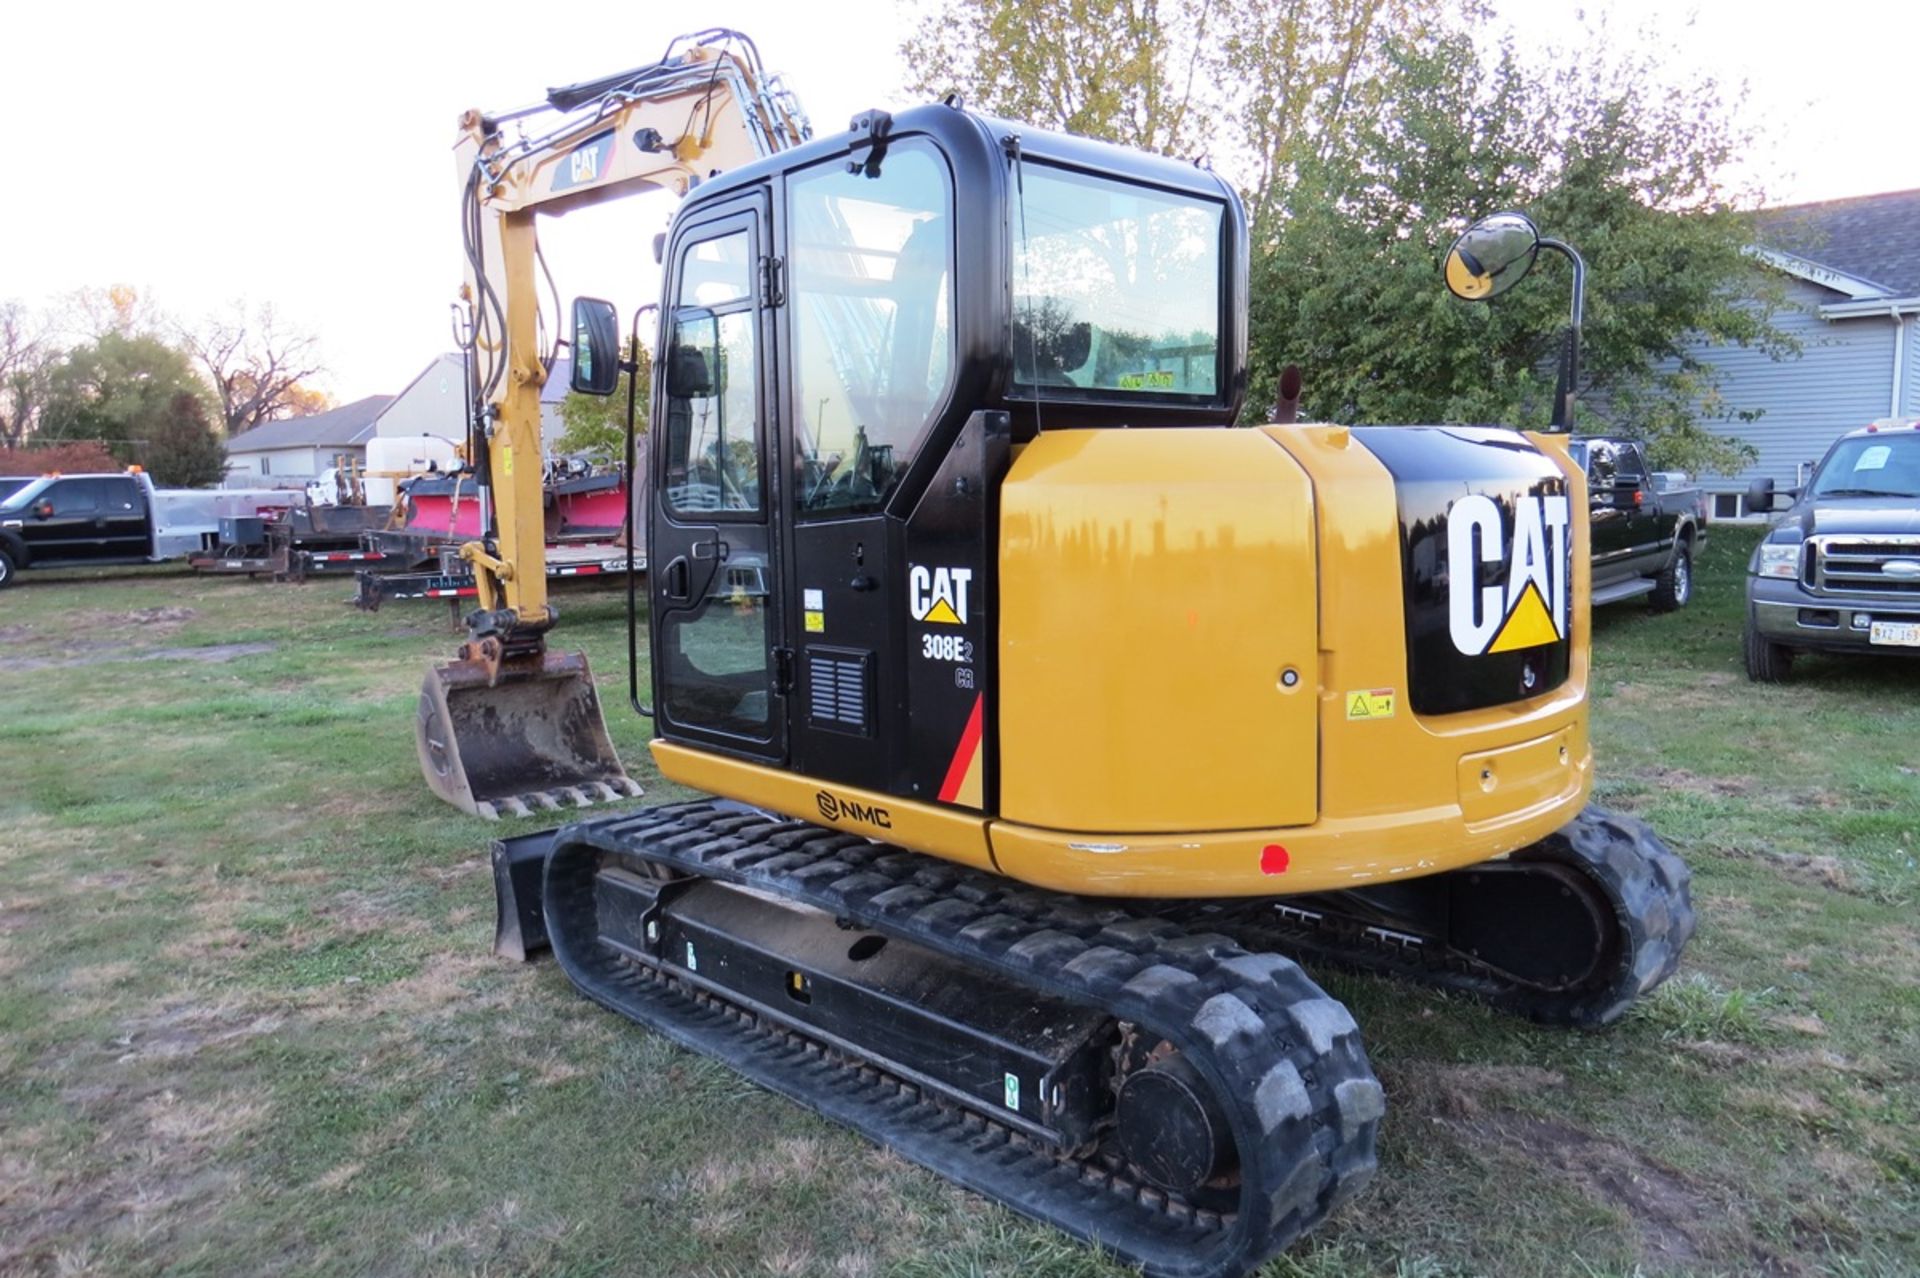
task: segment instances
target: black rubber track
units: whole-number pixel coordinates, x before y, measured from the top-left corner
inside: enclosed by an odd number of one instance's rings
[[[1284,956],[1248,951],[1226,937],[1099,903],[1039,891],[922,855],[723,803],[702,801],[570,826],[556,835],[544,880],[547,924],[557,960],[587,995],[979,1193],[1168,1278],[1241,1275],[1286,1246],[1370,1181],[1383,1099],[1350,1014]],[[1111,1156],[1069,1157],[684,983],[670,969],[646,966],[597,941],[594,874],[607,864],[652,865],[774,892],[1128,1022],[1178,1047],[1215,1092],[1240,1155],[1242,1180],[1237,1208],[1208,1212],[1136,1181]]]
[[[1590,805],[1562,830],[1513,854],[1511,860],[1555,863],[1579,871],[1610,911],[1618,926],[1606,964],[1586,982],[1565,991],[1524,986],[1435,941],[1412,947],[1357,926],[1338,915],[1338,893],[1313,899],[1314,910],[1305,914],[1270,905],[1215,904],[1170,912],[1172,918],[1205,919],[1245,944],[1466,993],[1542,1023],[1597,1029],[1620,1019],[1635,1002],[1672,975],[1695,928],[1688,867],[1643,821]]]

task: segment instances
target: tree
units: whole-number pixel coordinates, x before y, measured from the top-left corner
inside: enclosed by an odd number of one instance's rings
[[[311,334],[286,329],[269,304],[260,306],[250,317],[240,303],[234,303],[225,316],[209,318],[199,329],[183,332],[183,342],[201,366],[218,396],[221,420],[229,437],[267,421],[321,411],[332,405],[329,396],[305,384],[322,371],[316,350],[316,340]]]
[[[556,453],[586,457],[610,464],[624,461],[627,423],[627,378],[633,375],[624,373],[613,394],[604,397],[584,395],[570,390],[560,404],[560,413],[566,428],[555,446]],[[646,434],[651,401],[651,358],[643,346],[638,363],[638,385],[635,392],[635,424],[637,433]]]
[[[1305,370],[1305,415],[1356,422],[1459,421],[1541,426],[1548,422],[1569,293],[1568,272],[1557,257],[1542,254],[1534,279],[1485,305],[1456,301],[1439,284],[1439,258],[1468,217],[1507,208],[1526,209],[1547,234],[1574,244],[1589,262],[1581,419],[1593,428],[1645,437],[1665,466],[1736,469],[1746,449],[1704,429],[1705,418],[1743,414],[1719,401],[1712,370],[1690,354],[1696,339],[1752,345],[1778,356],[1793,346],[1771,321],[1780,294],[1752,268],[1752,221],[1716,175],[1748,140],[1721,88],[1710,80],[1665,84],[1645,55],[1624,55],[1600,42],[1536,70],[1507,47],[1485,48],[1460,31],[1431,39],[1390,39],[1382,72],[1361,86],[1352,128],[1301,167],[1298,181],[1255,229],[1252,405],[1266,404],[1281,368],[1295,362]]]
[[[27,476],[53,472],[78,473],[118,470],[120,462],[101,445],[96,443],[68,443],[13,449],[0,447],[0,475]]]
[[[34,430],[48,393],[51,372],[61,353],[51,338],[47,321],[30,315],[19,302],[0,303],[0,448],[20,448]]]
[[[201,487],[219,484],[226,470],[226,450],[209,423],[205,399],[187,391],[175,394],[149,429],[147,439],[140,453],[143,463],[157,485],[176,487]]]
[[[48,393],[36,438],[45,442],[95,440],[107,443],[124,460],[136,460],[139,444],[150,440],[181,394],[205,403],[208,392],[184,353],[156,337],[110,331],[69,351],[49,375]]]
[[[1207,154],[1241,181],[1255,215],[1263,213],[1301,160],[1336,132],[1355,100],[1354,89],[1377,69],[1385,36],[1426,33],[1461,0],[1134,0],[1080,0],[1035,6],[1020,0],[946,0],[927,9],[902,47],[912,91],[932,95],[958,89],[973,106],[1016,120],[1167,154]]]

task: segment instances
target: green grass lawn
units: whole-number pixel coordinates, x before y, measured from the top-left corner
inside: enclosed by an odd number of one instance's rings
[[[492,958],[487,839],[536,825],[485,826],[432,800],[417,775],[411,723],[422,670],[458,642],[444,610],[427,604],[356,614],[341,584],[271,585],[152,572],[29,578],[0,596],[0,1274],[309,1274],[1119,1274],[1113,1266],[590,1006],[549,963],[522,967]],[[1390,1101],[1376,1186],[1268,1272],[1272,1275],[1660,1274],[1894,1275],[1920,1269],[1920,663],[1802,660],[1787,687],[1749,686],[1739,666],[1740,571],[1751,537],[1722,531],[1701,564],[1695,606],[1658,618],[1625,604],[1597,620],[1594,717],[1602,802],[1645,816],[1692,862],[1701,925],[1680,976],[1624,1025],[1594,1036],[1533,1028],[1469,1004],[1361,977],[1321,974],[1360,1019]],[[652,800],[680,797],[649,768],[646,723],[625,708],[624,595],[561,595],[565,642],[591,653],[617,745]]]

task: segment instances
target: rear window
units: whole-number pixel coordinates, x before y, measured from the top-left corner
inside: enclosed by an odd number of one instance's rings
[[[1014,365],[1019,386],[1042,395],[1214,399],[1219,395],[1224,203],[1028,162],[1019,173],[1011,219]]]

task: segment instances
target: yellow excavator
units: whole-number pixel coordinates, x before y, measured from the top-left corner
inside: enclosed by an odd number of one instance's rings
[[[552,360],[539,335],[532,215],[662,185],[684,194],[665,240],[643,491],[654,760],[662,774],[713,798],[619,812],[495,845],[500,950],[523,955],[547,946],[585,995],[969,1187],[1160,1275],[1240,1275],[1285,1246],[1368,1183],[1385,1104],[1352,1016],[1299,966],[1320,961],[1467,993],[1545,1023],[1602,1027],[1673,972],[1693,925],[1686,867],[1640,822],[1589,806],[1587,496],[1562,436],[1480,426],[1238,425],[1247,382],[1247,224],[1235,191],[1206,168],[979,115],[957,101],[856,117],[848,131],[816,139],[742,37],[719,31],[676,44],[658,64],[548,94],[548,131],[509,142],[506,115],[469,114],[461,144],[483,442],[496,530],[466,552],[484,586],[468,647],[422,693],[421,756],[437,793],[487,815],[630,795],[581,657],[549,655],[538,520],[537,391]],[[1546,242],[1511,214],[1471,228],[1449,256],[1445,278],[1462,297],[1487,298],[1518,282]],[[575,390],[610,394],[624,361],[617,314],[582,297],[568,323]]]

